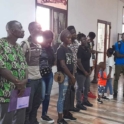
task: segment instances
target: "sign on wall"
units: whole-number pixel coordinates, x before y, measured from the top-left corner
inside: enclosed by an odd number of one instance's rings
[[[61,9],[66,10],[67,10],[67,0],[37,0],[37,3],[40,4],[52,7]]]

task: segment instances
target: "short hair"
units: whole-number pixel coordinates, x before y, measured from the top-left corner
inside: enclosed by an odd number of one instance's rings
[[[82,33],[79,32],[77,36],[77,40],[80,41],[82,37],[86,37],[86,35]]]
[[[15,23],[21,23],[15,20],[11,20],[13,21],[9,21],[6,25],[6,30],[10,30],[14,28]]]
[[[96,36],[97,35],[93,32],[89,32],[89,35],[88,36],[92,39],[94,39]]]
[[[30,31],[33,30],[34,26],[39,23],[35,22],[31,22],[28,27],[29,32]]]
[[[114,52],[114,49],[113,48],[109,48],[107,51],[111,56]]]
[[[47,30],[42,32],[42,36],[45,38],[52,38],[53,40],[53,32],[51,30]]]
[[[75,27],[73,26],[69,26],[68,25],[67,30],[71,31],[73,28],[75,31]]]
[[[65,36],[66,38],[67,34],[70,34],[71,35],[69,31],[70,30],[65,29],[61,32],[60,37],[60,39],[63,43]]]

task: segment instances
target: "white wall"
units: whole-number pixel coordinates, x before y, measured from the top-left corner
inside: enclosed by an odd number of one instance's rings
[[[117,35],[118,31],[120,34],[122,30],[122,6],[124,6],[124,3],[119,0],[69,0],[68,11],[68,25],[74,25],[79,33],[79,30],[87,35],[90,31],[94,31],[97,35],[97,21],[98,19],[103,20],[110,22],[111,22],[112,27],[111,32],[111,46],[117,39]]]
[[[122,8],[124,5],[124,3],[120,2],[120,0],[69,0],[68,11],[68,25],[73,25],[76,27],[77,31],[80,31],[86,34],[88,34],[89,31],[92,31],[97,32],[97,19],[99,19],[111,22],[112,23],[111,40],[111,44],[117,40],[117,35],[118,31],[120,34],[122,30]],[[21,22],[24,28],[25,32],[25,37],[24,39],[28,37],[29,35],[28,28],[28,24],[33,21],[35,20],[35,0],[0,0],[0,14],[1,18],[0,23],[0,37],[4,37],[6,36],[6,32],[5,27],[7,22],[11,20],[17,20]],[[58,91],[58,85],[55,81],[53,85],[53,87],[52,94],[56,94]],[[53,68],[54,72],[56,71],[56,67]],[[20,41],[24,40],[22,39],[18,40]]]
[[[0,18],[1,16],[0,23],[0,38],[3,37],[7,36],[6,35],[6,32],[5,27],[7,23],[8,22],[12,20],[16,20],[22,23],[23,28],[24,26],[25,33],[25,37],[24,39],[28,37],[29,36],[28,29],[28,25],[30,22],[35,20],[35,0],[0,0]],[[22,39],[18,40],[21,41],[22,41]]]

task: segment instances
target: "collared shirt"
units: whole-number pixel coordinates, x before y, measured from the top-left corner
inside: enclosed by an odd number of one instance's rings
[[[27,44],[24,42],[22,45],[23,51],[25,55],[28,66],[28,79],[34,79],[32,80],[38,79],[42,78],[41,77],[39,69],[39,59],[41,52],[41,46],[39,44],[35,44],[32,40],[30,36],[28,39],[29,46],[30,44],[30,49],[29,49],[28,48]],[[30,61],[29,58],[29,51],[30,50],[31,55],[30,56]]]
[[[5,68],[11,71],[11,72],[17,79],[21,80],[25,79],[26,75],[26,73],[27,63],[26,63],[24,55],[22,50],[20,46],[17,44],[14,46],[9,43],[5,38],[1,38],[3,39],[0,39],[0,68]],[[10,95],[12,90],[16,88],[15,87],[14,83],[11,82],[2,77],[0,77],[0,103],[6,103],[10,101]]]

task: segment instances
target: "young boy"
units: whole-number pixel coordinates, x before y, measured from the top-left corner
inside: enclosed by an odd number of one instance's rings
[[[98,100],[97,98],[98,103],[102,104],[103,102],[101,99],[101,98],[104,94],[107,81],[107,76],[105,71],[104,71],[106,67],[104,62],[100,62],[98,66],[99,70],[98,77],[99,78],[98,83]]]

